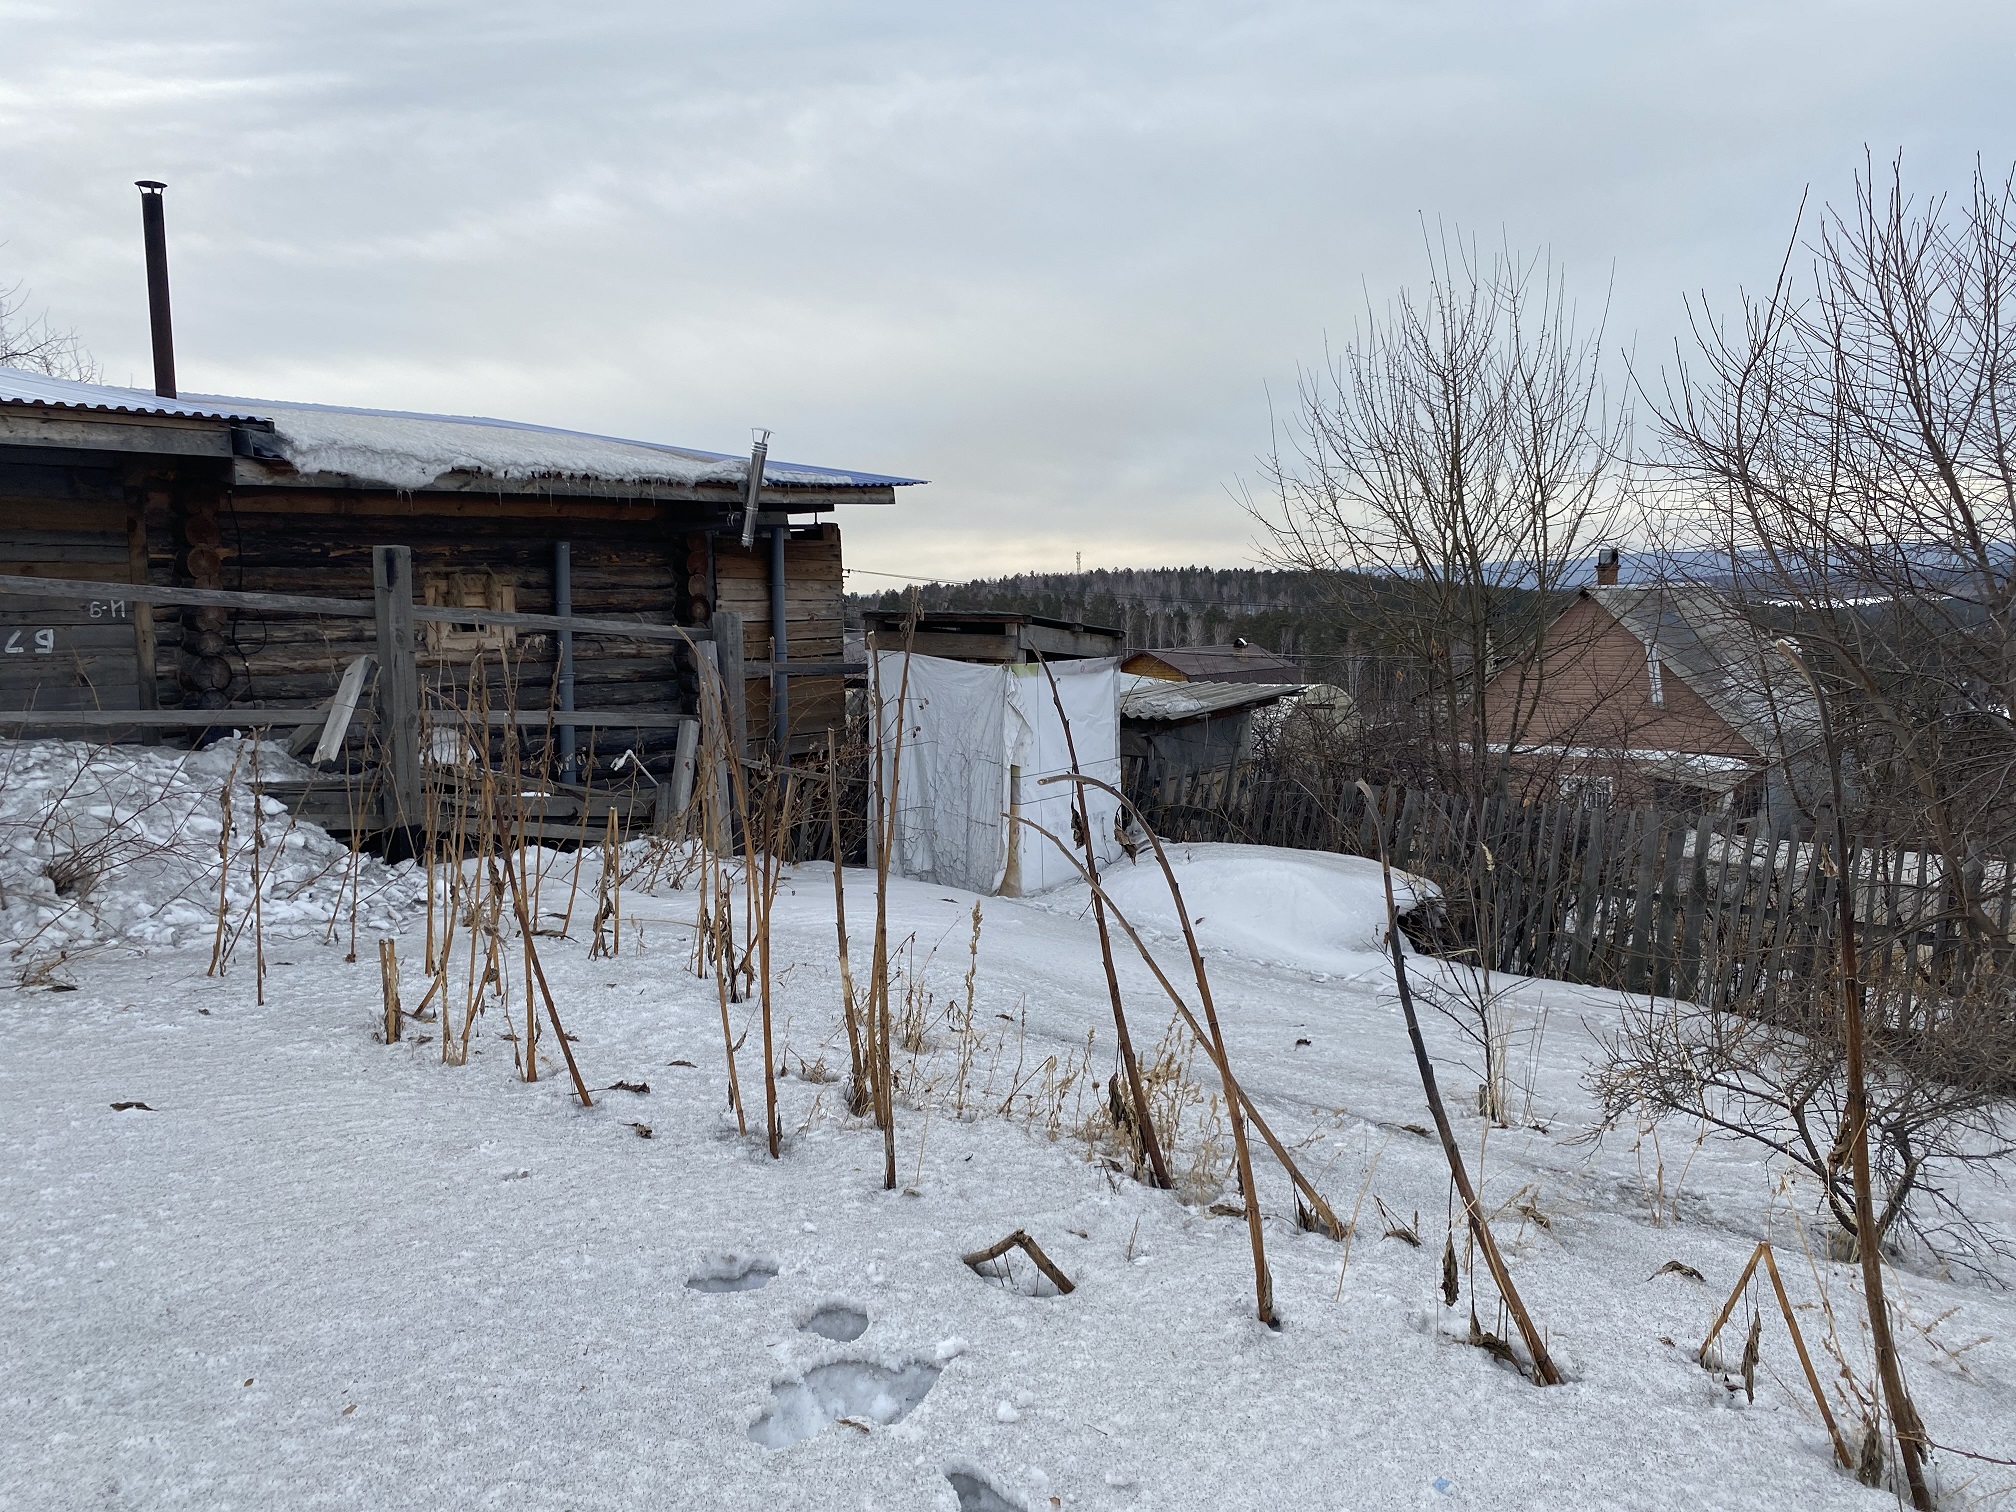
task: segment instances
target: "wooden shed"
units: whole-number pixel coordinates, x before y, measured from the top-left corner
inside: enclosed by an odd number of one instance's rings
[[[754,531],[743,530],[751,458],[498,420],[203,396],[171,398],[0,367],[0,576],[370,599],[375,546],[410,548],[413,601],[431,608],[600,618],[644,625],[706,627],[737,620],[749,749],[806,750],[843,720],[841,535],[834,513],[849,505],[888,505],[911,478],[770,461],[763,468]],[[62,728],[56,711],[219,711],[313,704],[331,697],[348,665],[373,648],[371,623],[207,605],[162,608],[69,590],[45,598],[0,593],[0,711],[9,730]],[[602,756],[634,748],[652,764],[667,760],[672,716],[694,712],[698,672],[691,649],[678,644],[444,620],[420,625],[422,675],[450,690],[477,674],[510,677],[519,707],[597,711]],[[773,717],[773,689],[786,707],[783,731]]]
[[[905,610],[865,610],[862,619],[869,650],[902,651],[960,661],[1012,664],[1120,656],[1124,651],[1124,633],[1120,630],[1032,614],[991,611],[925,611],[913,616]]]

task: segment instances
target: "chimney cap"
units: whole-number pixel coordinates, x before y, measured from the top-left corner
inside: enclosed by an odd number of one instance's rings
[[[139,188],[144,192],[152,192],[157,193],[164,190],[167,186],[164,182],[152,180],[135,181],[135,186]]]

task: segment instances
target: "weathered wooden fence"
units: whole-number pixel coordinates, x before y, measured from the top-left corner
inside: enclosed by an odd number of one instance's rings
[[[1456,795],[1389,788],[1368,805],[1348,772],[1255,764],[1172,783],[1145,784],[1133,795],[1157,833],[1178,840],[1247,842],[1375,856],[1382,822],[1395,865],[1437,882],[1444,898],[1416,927],[1437,951],[1487,963],[1494,969],[1772,1011],[1788,984],[1823,977],[1836,969],[1842,887],[1849,888],[1865,979],[1876,987],[1875,1010],[1897,1027],[1909,1027],[1975,971],[2009,969],[2013,863],[2007,857],[1970,857],[1960,877],[1916,844],[1853,836],[1845,859],[1835,854],[1830,828],[1816,840],[1812,825],[1778,825],[1713,813],[1689,816],[1494,797],[1478,809]]]
[[[0,577],[0,602],[43,604],[82,600],[132,606],[141,622],[154,605],[191,605],[303,617],[373,620],[376,628],[375,686],[362,706],[338,710],[338,700],[312,705],[154,708],[152,667],[121,693],[137,707],[0,708],[0,731],[52,730],[80,735],[102,731],[105,738],[164,729],[318,729],[336,717],[362,735],[362,759],[311,782],[269,781],[261,788],[313,821],[344,833],[414,832],[425,823],[443,823],[445,811],[468,807],[467,774],[433,756],[441,735],[482,745],[506,731],[543,739],[599,731],[681,730],[682,749],[690,753],[698,714],[526,705],[514,685],[474,698],[461,670],[425,664],[415,626],[429,623],[540,630],[566,637],[589,635],[674,643],[692,648],[720,678],[732,749],[746,744],[741,621],[735,614],[717,614],[707,627],[677,627],[595,618],[428,605],[415,602],[410,550],[398,545],[374,549],[374,598],[366,600],[287,594],[230,592],[179,586]],[[592,784],[563,781],[547,771],[538,794],[525,797],[527,837],[554,840],[599,839],[613,811],[621,828],[663,819],[675,793],[637,775],[634,762],[628,781]],[[691,792],[691,772],[676,772],[678,807]]]

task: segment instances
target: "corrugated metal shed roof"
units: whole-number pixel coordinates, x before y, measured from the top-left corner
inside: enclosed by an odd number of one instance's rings
[[[1270,681],[1287,683],[1301,679],[1301,669],[1295,662],[1261,647],[1252,645],[1227,644],[1204,646],[1157,648],[1136,653],[1127,660],[1135,664],[1150,660],[1158,662],[1187,678],[1218,681]]]
[[[1237,682],[1180,681],[1121,673],[1119,710],[1122,718],[1157,723],[1180,722],[1261,707],[1301,693],[1305,685]]]
[[[0,367],[0,405],[264,423],[272,427],[273,448],[302,473],[331,473],[402,490],[424,488],[447,474],[462,472],[507,479],[576,478],[615,483],[740,483],[747,479],[747,457],[496,419],[201,395],[168,400],[143,390],[74,382],[16,368]],[[922,482],[912,478],[772,460],[766,465],[765,482],[778,487],[896,487]]]

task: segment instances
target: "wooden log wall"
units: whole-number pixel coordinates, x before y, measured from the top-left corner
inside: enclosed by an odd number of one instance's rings
[[[744,552],[713,504],[443,493],[229,487],[215,462],[16,450],[0,463],[0,571],[17,574],[369,599],[373,545],[409,545],[417,584],[458,573],[491,575],[511,586],[518,611],[552,612],[554,543],[571,541],[573,610],[577,615],[703,626],[717,606],[743,616],[747,659],[770,661],[769,542]],[[109,603],[16,603],[0,614],[0,707],[179,708],[315,704],[329,698],[348,663],[375,646],[371,622],[208,608],[150,610]],[[684,648],[581,634],[574,645],[576,707],[688,713],[697,706],[697,668]],[[838,526],[795,527],[786,547],[790,659],[835,662],[843,655],[841,550]],[[491,706],[549,707],[558,663],[553,636],[526,632],[480,656]],[[792,679],[793,750],[822,746],[827,728],[845,729],[845,689],[839,676]],[[434,653],[429,678],[434,699],[464,700],[479,658],[467,645]],[[761,674],[747,682],[748,726],[760,740],[769,727],[769,680]],[[608,731],[590,738],[663,756],[673,736],[663,730],[620,739]],[[153,677],[138,676],[141,660],[151,660]]]
[[[795,531],[785,546],[788,660],[832,662],[842,659],[844,597],[839,526],[831,523]],[[745,624],[745,654],[749,660],[770,661],[769,542],[759,538],[752,550],[744,550],[734,537],[721,537],[715,545],[715,574],[722,609],[742,614]],[[791,679],[789,708],[793,750],[801,752],[823,743],[826,729],[845,730],[845,692],[841,677],[795,677]],[[748,723],[753,742],[771,728],[769,680],[752,678],[748,686]]]
[[[144,547],[136,557],[134,533],[142,518],[143,476],[117,462],[80,466],[64,458],[0,464],[0,574],[132,583],[144,573]],[[45,709],[133,708],[140,695],[135,618],[129,605],[111,600],[16,601],[0,605],[0,706]]]
[[[369,598],[372,546],[394,542],[411,548],[417,598],[431,580],[467,575],[509,583],[518,612],[553,613],[554,544],[571,540],[573,613],[660,624],[693,623],[687,557],[705,540],[660,509],[601,504],[561,513],[549,504],[418,495],[393,516],[375,496],[288,490],[247,491],[226,497],[220,511],[223,588]],[[314,703],[329,697],[348,662],[375,649],[375,631],[370,620],[324,620],[238,611],[226,622],[232,703]],[[549,708],[553,702],[558,644],[549,633],[524,633],[470,645],[421,650],[427,701],[465,706],[473,683],[488,708]],[[580,634],[574,645],[575,703],[581,709],[632,709],[657,715],[693,709],[696,671],[682,647]],[[662,758],[671,741],[669,731],[642,736],[603,732],[613,756],[630,744]],[[158,581],[188,581],[186,564],[157,553],[152,565]]]

